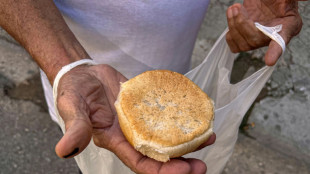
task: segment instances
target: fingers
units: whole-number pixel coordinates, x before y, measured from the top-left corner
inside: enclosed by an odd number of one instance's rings
[[[241,24],[239,22],[241,21],[237,21],[238,16],[242,16],[240,14],[240,7],[237,6],[237,4],[234,6],[230,7],[227,11],[227,18],[229,29],[229,34],[231,38],[229,43],[229,45],[234,45],[234,49],[236,47],[237,49],[231,51],[238,52],[248,50],[250,49],[250,47],[247,43],[245,39],[238,30],[237,25]],[[230,42],[232,42],[231,40],[233,40],[233,43]]]
[[[216,138],[216,134],[214,133],[213,133],[206,142],[202,144],[202,145],[206,146],[211,145],[215,142]]]
[[[228,45],[229,45],[231,52],[236,53],[240,52],[241,51],[238,46],[237,43],[236,43],[231,35],[232,35],[230,32],[230,30],[226,35],[226,40]]]
[[[62,158],[71,158],[77,155],[84,150],[89,143],[91,138],[91,130],[88,124],[81,120],[75,120],[71,122],[73,122],[67,130],[67,131],[61,139],[56,146],[55,150],[57,155]]]
[[[55,150],[57,155],[62,158],[69,158],[73,157],[83,151],[89,143],[91,139],[92,128],[86,112],[85,105],[83,107],[83,103],[80,103],[79,98],[71,94],[65,93],[58,97],[58,108],[59,112],[65,123],[66,131],[64,135],[61,139],[56,146]]]
[[[255,26],[254,22],[250,19],[246,10],[241,4],[234,4],[227,9],[227,19],[228,23],[229,31],[226,36],[226,39],[229,46],[232,52],[236,53],[242,51],[246,51],[258,48],[259,47],[266,46],[270,41],[270,39],[258,30]]]
[[[277,60],[282,54],[282,50],[280,46],[276,42],[271,40],[270,38],[266,36],[256,28],[254,23],[248,16],[246,9],[240,4],[234,4],[227,9],[227,19],[229,28],[229,32],[227,33],[226,38],[228,44],[232,52],[235,53],[243,51],[247,51],[261,47],[269,45],[268,51],[266,53],[265,57],[265,61],[266,65],[271,66],[275,64]]]
[[[200,150],[205,147],[211,145],[215,142],[216,138],[216,135],[217,134],[213,133],[206,142],[205,142],[198,147],[195,151],[196,151]]]
[[[165,163],[160,162],[142,155],[141,153],[137,151],[125,140],[121,141],[118,145],[113,148],[118,150],[112,150],[119,158],[125,164],[135,172],[137,173],[150,174],[200,174],[205,173],[206,169],[206,165],[202,161],[195,159],[188,159],[180,158],[172,159],[169,161]]]
[[[275,41],[271,41],[269,45],[269,47],[265,55],[265,61],[266,65],[271,66],[272,66],[276,63],[278,59],[281,55],[282,53],[282,49],[280,45],[276,42]]]
[[[198,174],[205,174],[207,171],[207,167],[205,163],[199,160],[191,158],[187,159],[184,160],[189,163],[192,169],[192,171],[193,171]]]
[[[192,170],[192,166],[187,162],[181,159],[172,159],[164,164],[163,162],[159,169],[159,174],[167,174],[171,173],[176,174],[180,173],[185,174],[190,174],[195,172],[193,171]]]

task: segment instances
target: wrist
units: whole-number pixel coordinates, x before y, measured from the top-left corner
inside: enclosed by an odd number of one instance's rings
[[[64,46],[58,46],[54,48],[49,51],[49,49],[45,49],[44,51],[45,55],[32,54],[32,55],[40,67],[45,73],[49,80],[51,84],[53,84],[56,76],[61,69],[63,67],[74,62],[84,59],[91,59],[90,57],[81,45],[79,43],[75,46],[74,45]],[[52,51],[57,50],[54,52]]]
[[[56,77],[59,72],[62,68],[62,67],[66,67],[65,66],[83,59],[82,58],[80,59],[62,59],[61,62],[55,62],[54,64],[50,65],[44,69],[42,69],[45,73],[48,78],[49,82],[50,80],[51,85],[53,85]],[[89,58],[83,58],[86,59],[91,59]]]
[[[70,71],[72,70],[73,71],[78,69],[75,68],[79,67],[78,70],[80,70],[81,70],[82,67],[82,71],[83,73],[85,70],[85,66],[82,65],[97,65],[95,64],[97,63],[90,59],[84,59],[77,61],[64,66],[65,67],[62,67],[55,77],[53,85],[53,94],[54,98],[55,106],[57,106],[57,97],[58,91],[57,93],[58,88],[58,84],[59,84],[61,78]],[[56,109],[56,110],[58,114],[57,107]]]
[[[30,54],[40,67],[45,73],[49,80],[51,84],[53,84],[55,77],[62,67],[71,63],[84,59],[90,59],[90,57],[86,51],[68,27],[63,26],[56,29],[51,27],[47,29],[42,33],[36,36],[28,37],[21,43]]]
[[[3,2],[1,0],[0,11],[1,12],[0,19],[0,25],[22,45],[30,54],[47,76],[52,85],[56,75],[61,68],[66,65],[81,59],[90,58],[67,25],[58,9],[52,1],[48,0],[34,1],[35,0],[20,1],[7,0]]]
[[[52,86],[54,83],[55,79],[57,75],[61,70],[62,68],[79,61],[84,60],[92,60],[88,57],[81,58],[83,57],[77,59],[67,58],[63,58],[56,62],[52,64],[45,68],[47,70],[43,70],[46,74]]]

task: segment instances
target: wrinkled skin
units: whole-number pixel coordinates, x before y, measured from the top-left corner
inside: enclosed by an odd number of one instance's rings
[[[206,173],[206,165],[202,161],[195,159],[187,159],[183,158],[173,159],[166,163],[159,162],[144,156],[132,147],[125,138],[120,128],[114,104],[120,89],[120,83],[127,80],[123,75],[111,67],[106,65],[86,66],[82,65],[73,69],[61,78],[58,88],[58,106],[59,112],[65,123],[67,131],[56,147],[56,152],[59,157],[73,157],[83,150],[88,144],[92,136],[96,145],[109,150],[116,154],[122,161],[136,173],[162,173],[173,174]],[[211,144],[215,141],[215,134],[210,137],[208,141],[201,145],[198,149]],[[79,148],[78,152],[74,154],[71,153],[77,148]]]
[[[207,168],[205,163],[197,159],[189,159],[181,158],[173,159],[166,163],[159,162],[144,156],[138,152],[128,143],[120,129],[116,112],[114,107],[114,103],[120,89],[120,83],[127,80],[123,75],[108,65],[103,65],[89,66],[83,65],[75,68],[70,71],[61,78],[58,89],[58,110],[66,125],[66,133],[56,146],[56,152],[58,156],[69,158],[79,154],[88,144],[93,136],[95,144],[100,147],[110,150],[118,156],[120,160],[136,173],[187,174],[206,173]],[[254,21],[260,22],[262,25],[273,26],[283,23],[283,29],[280,33],[287,44],[292,37],[298,34],[302,26],[302,22],[297,10],[297,5],[296,1],[280,0],[245,0],[244,5],[236,4],[228,8],[227,13],[227,18],[230,31],[227,33],[227,40],[230,47],[233,52],[245,51],[268,45],[269,47],[265,59],[267,65],[273,65],[281,54],[281,47],[272,41],[255,28]],[[204,144],[200,146],[197,150],[209,145],[213,144],[216,138],[214,133]]]
[[[232,52],[236,53],[242,51],[246,51],[251,50],[265,46],[269,46],[268,50],[265,56],[265,63],[270,66],[274,65],[282,53],[281,47],[274,41],[272,41],[255,27],[254,22],[258,22],[266,26],[275,26],[281,24],[283,25],[282,30],[279,34],[282,36],[287,45],[293,37],[297,35],[300,31],[302,27],[302,21],[300,16],[298,12],[298,1],[294,0],[244,0],[244,4],[235,4],[231,6],[227,9],[227,19],[229,28],[229,32],[227,33],[226,38],[228,44]]]

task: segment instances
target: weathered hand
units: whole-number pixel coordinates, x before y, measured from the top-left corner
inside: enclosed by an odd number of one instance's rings
[[[94,143],[98,146],[109,150],[116,154],[130,169],[137,173],[166,173],[170,174],[197,173],[206,173],[206,166],[202,161],[195,159],[185,159],[183,158],[173,159],[166,163],[159,162],[144,156],[138,152],[128,143],[120,129],[116,112],[114,107],[114,103],[120,90],[120,83],[127,80],[124,76],[110,66],[106,65],[87,66],[83,65],[75,68],[70,71],[61,78],[58,88],[58,110],[65,123],[66,129],[66,133],[56,146],[56,152],[58,156],[68,158],[75,156],[85,148],[93,137]],[[214,135],[199,148],[212,144],[216,140]]]
[[[232,52],[236,53],[236,52],[252,50],[260,47],[269,45],[268,51],[266,52],[265,59],[265,63],[270,66],[275,64],[277,60],[282,53],[282,49],[277,43],[266,36],[255,27],[254,22],[258,22],[263,25],[268,26],[275,26],[281,24],[283,25],[282,30],[279,34],[283,37],[283,38],[287,45],[291,39],[299,33],[302,27],[302,21],[300,16],[298,12],[298,0],[244,0],[244,4],[235,4],[231,6],[227,9],[227,19],[229,28],[229,32],[227,33],[226,38],[228,44]]]

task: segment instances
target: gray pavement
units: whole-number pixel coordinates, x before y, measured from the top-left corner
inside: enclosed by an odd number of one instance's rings
[[[299,35],[291,40],[290,44],[288,45],[283,59],[279,61],[278,65],[267,83],[260,96],[259,100],[253,105],[253,109],[248,118],[248,122],[255,122],[257,129],[264,129],[264,134],[273,136],[274,138],[291,145],[310,157],[310,128],[310,115],[309,111],[310,101],[310,54],[309,50],[310,46],[310,10],[309,1],[299,3],[299,9],[304,25]],[[212,0],[203,25],[198,37],[193,55],[193,66],[196,66],[205,56],[215,41],[227,26],[226,21],[225,11],[230,4],[241,1],[237,0]],[[232,81],[236,82],[251,74],[260,67],[265,49],[261,49],[242,54],[249,59],[239,58],[235,64],[232,74]]]
[[[41,89],[38,68],[27,53],[11,38],[0,28],[0,133],[0,174],[24,174],[28,173],[73,174],[78,174],[78,169],[73,159],[63,160],[58,158],[54,151],[54,147],[62,135],[57,125],[53,123],[48,114]],[[260,120],[259,112],[264,108],[264,101],[280,99],[272,96],[266,87],[260,98],[253,108],[253,113],[249,113],[251,122],[259,123],[255,127],[249,126],[245,127],[245,133],[240,133],[234,152],[223,173],[228,174],[268,173],[273,174],[277,173],[282,174],[306,174],[310,173],[310,159],[305,149],[301,150],[302,147],[309,146],[309,142],[304,144],[298,139],[295,140],[290,133],[285,132],[279,133],[279,127],[274,125],[270,126],[276,130],[269,129],[267,123],[263,123],[264,119]],[[199,64],[208,52],[218,36],[224,29],[226,24],[224,12],[227,6],[236,1],[227,1],[223,0],[217,1],[213,0],[209,7],[205,20],[198,37],[193,55],[193,67]],[[261,59],[256,59],[262,57],[262,51],[259,50],[245,55],[251,57],[250,61],[242,57],[237,60],[233,75],[236,82],[256,69],[263,65]],[[296,56],[304,56],[310,52],[303,54],[307,49],[303,46],[299,44],[301,52],[291,52]],[[290,128],[305,134],[309,133],[307,125],[301,130],[291,126]],[[308,13],[305,14],[306,18],[307,26],[310,25]],[[301,40],[309,45],[309,36],[307,41],[303,36]],[[299,114],[304,115],[308,113],[302,109]],[[300,67],[299,58],[294,65]],[[278,132],[270,134],[268,132],[278,130]],[[300,72],[301,76],[308,75]],[[272,91],[286,91],[281,89]],[[292,50],[298,49],[292,46]],[[263,114],[261,118],[267,118]],[[306,33],[310,32],[307,28]],[[288,130],[281,127],[280,129]],[[297,45],[299,40],[296,40]],[[296,108],[289,108],[293,110]]]
[[[78,169],[73,159],[63,160],[57,157],[54,151],[54,147],[62,134],[57,125],[52,122],[47,112],[38,74],[38,68],[25,51],[19,45],[4,39],[0,39],[0,124],[0,174],[40,174],[47,173],[51,174],[62,173],[67,173],[78,174]]]
[[[239,134],[238,142],[236,144],[234,151],[223,172],[223,174],[310,174],[309,161],[298,159],[297,154],[294,154],[294,148],[289,152],[283,152],[283,149],[277,149],[283,144],[275,143],[272,146],[268,141],[264,140],[269,138],[260,136],[255,139],[247,137],[243,134]]]

